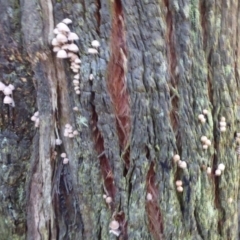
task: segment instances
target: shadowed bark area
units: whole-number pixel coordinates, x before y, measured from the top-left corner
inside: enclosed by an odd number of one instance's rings
[[[184,240],[197,239],[214,240],[239,238],[238,224],[239,220],[238,205],[240,147],[237,136],[240,131],[239,57],[240,7],[238,1],[187,0],[111,0],[0,0],[0,82],[14,85],[13,97],[16,107],[3,104],[4,94],[0,91],[0,233],[1,240],[18,239],[153,239]],[[72,80],[74,76],[70,69],[69,61],[57,58],[52,50],[53,28],[66,17],[74,21],[68,27],[81,38],[76,42],[79,48],[78,54],[81,60],[80,77],[80,96],[75,93]],[[70,125],[80,133],[77,137],[71,139],[63,136],[66,123]],[[88,54],[91,42],[96,39],[101,45],[96,55]],[[180,168],[173,160],[174,154],[179,154],[182,161],[187,162],[187,169]],[[109,224],[114,220],[119,223],[118,237],[110,232]],[[40,126],[36,129],[30,117],[39,110]],[[220,176],[216,176],[215,171],[220,163],[225,164],[225,169]],[[203,135],[211,141],[211,145],[205,150],[201,141]],[[205,123],[201,123],[198,118],[204,109],[208,110]],[[226,120],[226,132],[220,131],[220,121],[223,116]],[[176,180],[182,180],[183,192],[177,192]],[[66,153],[70,164],[63,164],[62,153]],[[55,145],[58,137],[62,140],[62,145]],[[212,173],[206,173],[209,166]]]

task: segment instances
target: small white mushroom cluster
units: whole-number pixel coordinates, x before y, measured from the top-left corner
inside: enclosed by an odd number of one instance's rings
[[[114,220],[112,221],[111,221],[109,225],[110,231],[109,232],[117,236],[119,236],[121,232],[119,229],[120,225],[118,221]]]
[[[212,172],[212,171],[211,167],[207,167],[207,170],[206,171],[209,176]]]
[[[218,167],[215,171],[215,175],[218,176],[220,176],[225,169],[225,165],[222,163],[221,162],[218,166]]]
[[[181,180],[178,180],[175,182],[177,189],[178,192],[183,192],[183,187],[182,186],[183,184]]]
[[[91,44],[92,48],[89,48],[88,51],[89,54],[98,54],[98,50],[97,50],[100,46],[100,45],[99,41],[95,40],[93,40]]]
[[[67,124],[65,125],[64,136],[69,138],[73,138],[79,134],[80,133],[76,130],[73,130],[72,126],[69,124]]]
[[[202,146],[204,150],[208,149],[209,146],[211,146],[211,142],[206,136],[202,136],[201,138]]]
[[[67,157],[66,153],[61,153],[61,155],[60,155],[63,159],[63,163],[64,165],[69,163],[69,159]]]
[[[203,112],[203,114],[199,114],[198,116],[198,120],[202,123],[205,123],[206,121],[206,119],[204,115],[207,115],[208,114],[208,110],[206,109],[204,109]]]
[[[226,130],[226,121],[225,117],[221,117],[219,124],[220,130],[221,132],[225,132]]]
[[[79,74],[75,74],[77,75],[74,75],[74,78],[73,83],[75,92],[78,96],[80,93],[80,89],[79,84],[80,86],[79,78],[80,78]]]
[[[180,156],[177,154],[173,156],[173,159],[175,163],[177,163],[180,168],[185,169],[187,168],[187,163],[185,161],[181,161]]]
[[[39,111],[35,112],[33,116],[31,118],[32,121],[35,122],[35,126],[36,128],[39,127],[39,112],[37,112]]]
[[[13,90],[16,88],[11,84],[10,84],[7,86],[3,83],[0,81],[0,91],[2,91],[5,96],[3,100],[4,105],[5,104],[12,105],[10,106],[15,107],[15,104],[13,98]]]
[[[112,198],[111,197],[106,195],[105,193],[103,196],[103,197],[108,205],[109,204],[112,202]]]
[[[81,61],[76,53],[78,53],[79,49],[77,45],[73,42],[80,39],[79,38],[77,34],[73,32],[72,33],[67,25],[73,22],[69,19],[67,18],[58,24],[54,30],[54,34],[57,36],[52,40],[53,51],[58,53],[57,54],[57,58],[69,58],[71,63],[71,67],[70,67],[74,73],[78,73],[80,68],[80,65]]]

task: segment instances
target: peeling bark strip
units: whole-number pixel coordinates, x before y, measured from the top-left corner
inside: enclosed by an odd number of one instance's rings
[[[110,166],[109,161],[104,151],[105,151],[104,146],[104,140],[97,126],[98,118],[97,114],[94,107],[93,106],[92,120],[93,138],[94,136],[95,148],[96,150],[99,155],[98,156],[100,163],[101,170],[103,178],[105,191],[106,191],[106,195],[111,197],[114,201],[115,192],[116,192],[113,179],[113,173]],[[113,204],[111,203],[110,203],[111,209],[114,209],[112,208]]]
[[[155,184],[155,178],[154,163],[152,162],[148,171],[147,177],[146,182],[147,180],[147,185],[146,208],[148,219],[149,224],[148,225],[150,231],[154,238],[154,239],[159,240],[163,239],[163,221],[161,212],[158,203],[158,199],[157,199],[159,192]]]
[[[129,150],[128,145],[130,134],[131,129],[130,122],[130,109],[129,96],[127,90],[126,78],[127,70],[127,49],[125,36],[125,32],[124,19],[121,0],[113,1],[112,31],[111,42],[111,56],[109,61],[107,82],[109,94],[110,94],[113,104],[117,127],[118,134],[120,147],[123,154],[123,156],[127,169],[129,166]]]

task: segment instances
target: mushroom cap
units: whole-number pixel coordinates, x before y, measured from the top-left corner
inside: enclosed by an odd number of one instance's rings
[[[173,158],[174,162],[178,162],[180,160],[180,156],[177,154],[173,156]]]
[[[5,84],[0,81],[0,91],[3,91],[5,88],[6,87]]]
[[[201,138],[201,142],[205,143],[208,139],[206,136],[202,136]]]
[[[220,121],[221,120],[223,122],[227,121],[226,120],[225,117],[221,117]]]
[[[106,203],[108,203],[108,204],[112,202],[112,198],[109,196],[107,197],[106,197],[105,201],[106,199]]]
[[[207,167],[207,174],[211,174],[212,170],[211,167]]]
[[[150,201],[154,198],[153,197],[151,193],[147,193],[146,199],[149,201]]]
[[[54,46],[58,46],[59,44],[58,40],[56,39],[58,38],[53,38],[52,43],[51,41],[53,47]]]
[[[53,31],[54,34],[59,34],[59,31],[56,27]]]
[[[12,84],[9,84],[8,87],[12,90],[16,89],[15,88]]]
[[[89,80],[93,80],[94,77],[93,74],[90,74],[89,76]]]
[[[81,75],[78,74],[74,75],[75,80],[76,79],[79,79],[81,77],[79,76]]]
[[[72,43],[73,44],[69,44],[68,50],[74,52],[78,52],[79,50],[78,46],[76,44]]]
[[[62,140],[58,138],[55,140],[55,144],[57,145],[61,145],[62,144]]]
[[[207,115],[208,114],[208,110],[206,109],[204,109],[203,112],[204,115]]]
[[[63,164],[68,164],[69,163],[69,159],[68,158],[64,158],[63,160]]]
[[[72,52],[69,52],[68,55],[70,58],[71,63],[72,62],[75,61],[76,58],[77,60],[78,56]]]
[[[222,171],[226,170],[225,169],[225,165],[222,163],[221,162],[218,166],[218,169]]]
[[[71,133],[69,133],[68,137],[70,138],[74,138],[74,135]]]
[[[68,58],[67,53],[65,50],[62,49],[58,51],[57,54],[57,58]]]
[[[179,167],[183,169],[187,168],[187,163],[184,161],[179,161]]]
[[[74,68],[71,70],[75,73],[78,73],[79,71],[79,69]]]
[[[114,220],[110,222],[109,227],[109,228],[113,230],[117,230],[119,227],[120,226],[118,221]]]
[[[75,86],[79,86],[80,82],[79,84],[79,80],[74,79],[73,82],[73,83]]]
[[[208,138],[205,142],[206,145],[211,146],[211,142]]]
[[[226,122],[221,121],[220,124],[219,122],[220,127],[226,127]]]
[[[70,32],[68,35],[68,40],[70,41],[79,40],[79,38],[77,34],[73,32]]]
[[[198,117],[198,118],[201,122],[204,118],[205,120],[205,118],[203,114],[199,114]]]
[[[80,95],[80,91],[78,89],[76,92],[77,95]]]
[[[70,32],[70,31],[69,27],[64,23],[62,22],[58,24],[56,25],[58,26],[56,26],[59,31],[64,32]]]
[[[78,111],[78,107],[74,106],[76,107],[73,107],[74,112],[75,111]]]
[[[74,89],[76,91],[80,89],[79,86],[75,86]]]
[[[70,129],[68,128],[72,128],[72,127],[68,122],[66,125],[65,123],[65,128]]]
[[[35,122],[37,118],[37,117],[33,115],[31,118],[32,119],[30,120]]]
[[[220,127],[220,131],[223,132],[227,131],[226,130],[226,127]]]
[[[61,21],[66,24],[71,24],[72,22],[72,20],[68,18],[66,18]]]
[[[38,111],[34,113],[34,116],[38,117],[39,116],[39,112]]]
[[[182,186],[178,186],[177,189],[178,192],[183,192],[183,187]]]
[[[66,158],[67,157],[66,153],[61,153],[61,155],[59,155],[63,158]]]
[[[99,41],[95,40],[93,40],[91,44],[92,46],[93,47],[98,48],[100,45]]]
[[[216,169],[215,171],[215,175],[218,176],[222,175],[221,174],[221,170],[220,169]]]
[[[8,86],[6,86],[3,91],[4,94],[7,95],[8,95],[12,94],[12,89]]]
[[[57,41],[61,43],[65,43],[69,41],[68,40],[66,36],[64,34],[60,33],[56,36]]]
[[[76,58],[74,62],[77,64],[80,64],[81,62],[82,61],[78,58]]]
[[[9,104],[13,103],[13,99],[7,95],[4,97],[3,103],[5,104]]]
[[[77,136],[79,133],[77,130],[74,130],[73,133],[73,135]]]
[[[208,149],[208,145],[206,144],[205,143],[202,147],[204,148],[202,149],[206,149],[204,150]]]
[[[66,50],[68,50],[69,44],[64,44],[61,48],[61,49]]]
[[[88,51],[89,54],[98,54],[98,51],[94,48],[89,48]]]
[[[183,184],[181,180],[177,180],[175,183],[177,187],[179,186],[183,186],[181,185]]]
[[[58,46],[54,46],[53,51],[53,52],[57,52],[62,49]]]

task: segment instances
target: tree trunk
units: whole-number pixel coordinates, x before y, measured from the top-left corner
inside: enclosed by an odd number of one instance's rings
[[[1,48],[0,65],[1,83],[14,85],[13,96],[15,107],[3,103],[4,94],[0,91],[0,235],[2,240],[77,239],[179,239],[234,240],[239,238],[238,225],[239,156],[240,108],[239,78],[240,56],[239,38],[240,30],[240,1],[184,0],[51,0],[0,0],[0,32]],[[59,59],[52,50],[53,28],[65,18],[70,18],[74,22],[68,26],[81,38],[76,43],[79,48],[79,55],[82,61],[80,71],[80,96],[73,91],[73,76],[68,59]],[[74,138],[64,137],[65,124],[69,124],[80,133]],[[96,55],[87,54],[92,42],[95,38],[101,45]],[[35,128],[30,117],[39,110],[39,127]],[[172,159],[177,153],[187,164],[186,169]],[[108,226],[114,219],[120,226],[114,233]],[[216,171],[220,163],[224,163],[225,169],[218,177]],[[203,135],[211,141],[208,148],[200,141]],[[70,163],[63,164],[62,153],[66,153]],[[178,180],[182,181],[183,192],[174,184]],[[205,108],[207,110],[202,121],[198,118]],[[55,145],[58,134],[63,144]],[[220,126],[226,124],[226,131]]]

